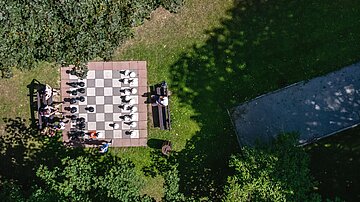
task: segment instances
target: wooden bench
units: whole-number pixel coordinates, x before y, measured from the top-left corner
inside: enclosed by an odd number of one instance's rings
[[[170,108],[169,105],[165,106],[158,104],[157,106],[153,106],[153,110],[154,124],[155,127],[160,127],[161,130],[170,130],[171,128]],[[162,84],[155,85],[155,89],[154,96],[166,96],[169,100],[170,93],[168,90],[166,83],[163,82]]]
[[[38,125],[39,129],[42,129],[44,124],[43,117],[42,117],[40,112],[41,108],[47,105],[52,105],[53,103],[53,91],[51,92],[51,96],[46,101],[46,99],[43,93],[44,93],[44,90],[45,86],[42,88],[37,90],[36,94],[37,96],[37,104],[38,120]]]

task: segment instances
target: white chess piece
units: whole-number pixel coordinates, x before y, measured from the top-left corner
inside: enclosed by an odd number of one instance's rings
[[[135,100],[134,99],[130,99],[129,103],[130,105],[134,105],[135,104]]]
[[[132,106],[131,112],[133,113],[137,111],[138,109],[138,108],[134,106],[133,108]]]
[[[131,94],[136,94],[137,93],[137,89],[136,88],[132,88],[131,90]]]
[[[125,102],[129,102],[131,99],[131,97],[127,95],[124,97]]]
[[[131,122],[130,127],[134,128],[135,127],[137,126],[137,123],[135,122]]]
[[[120,125],[116,123],[113,124],[113,129],[119,129]]]
[[[135,78],[136,77],[136,73],[134,72],[130,72],[129,75],[131,78]]]
[[[126,90],[125,90],[124,94],[126,95],[130,95],[131,94],[130,91]]]
[[[128,109],[130,106],[131,105],[125,104],[123,108],[123,110],[128,110]]]
[[[133,84],[138,83],[138,78],[134,78],[134,79],[129,80],[131,81],[128,80],[128,83]]]
[[[125,84],[129,84],[129,79],[125,79],[127,78],[123,79],[123,83]]]
[[[123,73],[125,76],[128,76],[130,72],[129,70],[124,70]]]

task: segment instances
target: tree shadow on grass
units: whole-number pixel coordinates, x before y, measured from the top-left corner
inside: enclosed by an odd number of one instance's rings
[[[36,126],[29,126],[26,120],[16,117],[15,119],[9,118],[5,118],[4,121],[6,125],[4,133],[0,137],[0,148],[1,146],[0,155],[0,179],[13,181],[22,187],[25,194],[29,194],[31,188],[38,180],[36,176],[36,169],[42,164],[51,168],[52,167],[61,165],[61,160],[67,156],[74,157],[90,153],[81,148],[66,148],[61,141],[61,134],[57,134],[56,136],[52,137],[45,136],[40,134]],[[93,158],[98,158],[98,155],[89,155]]]
[[[222,21],[222,25],[218,28],[207,32],[209,38],[205,44],[195,45],[192,50],[180,56],[179,60],[171,67],[172,82],[171,87],[175,96],[179,97],[182,104],[191,106],[197,115],[192,118],[200,124],[201,130],[187,142],[185,149],[178,154],[181,189],[186,195],[194,197],[215,200],[219,199],[223,193],[223,186],[229,173],[228,160],[231,154],[239,151],[238,144],[227,113],[227,109],[264,93],[283,87],[292,83],[322,75],[335,70],[359,60],[360,38],[360,11],[355,0],[349,1],[345,4],[339,0],[330,2],[323,0],[302,2],[296,1],[291,2],[283,0],[263,1],[240,0],[234,2],[234,8],[228,11],[228,17]]]
[[[311,171],[316,180],[319,181],[318,192],[327,198],[332,198],[339,197],[346,201],[360,201],[360,174],[358,170],[360,166],[360,125],[358,127],[342,132],[334,136],[325,139],[311,145],[307,146],[308,151],[311,157]]]

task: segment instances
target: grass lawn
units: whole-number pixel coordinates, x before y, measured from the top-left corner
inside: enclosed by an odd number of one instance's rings
[[[170,133],[150,129],[150,138],[172,140],[178,153],[181,189],[187,194],[202,199],[215,199],[221,195],[223,185],[229,172],[227,165],[229,156],[238,150],[236,138],[230,124],[226,109],[244,101],[249,100],[259,95],[285,86],[298,81],[305,80],[336,70],[359,60],[360,43],[360,4],[354,0],[328,2],[324,0],[302,2],[278,0],[263,3],[247,1],[234,5],[232,1],[202,1],[188,1],[181,13],[175,16],[162,11],[154,12],[153,19],[137,30],[134,39],[130,41],[115,55],[115,59],[140,59],[148,61],[149,80],[151,84],[164,80],[168,81],[173,92],[171,103],[173,122],[173,129]],[[131,157],[140,163],[148,161],[132,153]]]
[[[293,1],[277,0],[261,3],[257,1],[243,1],[235,5],[232,0],[188,0],[179,14],[170,14],[162,9],[155,11],[150,20],[134,31],[135,36],[114,54],[114,60],[146,60],[148,64],[148,76],[150,85],[166,79],[173,93],[171,99],[172,131],[162,131],[149,127],[149,140],[164,139],[171,140],[177,153],[177,160],[179,164],[180,188],[188,196],[192,196],[198,200],[216,200],[221,197],[223,186],[230,171],[227,166],[229,157],[240,150],[226,110],[237,104],[251,99],[261,94],[283,87],[292,83],[322,75],[358,61],[360,56],[360,7],[357,0],[313,1]],[[29,104],[26,85],[34,78],[55,85],[59,77],[58,72],[44,65],[29,72],[15,72],[14,78],[0,81],[1,116],[11,118],[18,116],[29,117]],[[118,155],[134,161],[140,174],[142,167],[151,165],[152,148],[121,148],[111,151]],[[160,199],[163,193],[162,188],[163,179],[159,177],[153,178],[143,176],[146,185],[143,192]]]
[[[60,87],[59,79],[60,81],[60,74],[59,69],[48,63],[40,63],[37,67],[29,71],[24,71],[14,70],[14,76],[10,79],[1,79],[0,82],[0,121],[0,127],[4,125],[3,118],[11,118],[20,117],[29,120],[30,118],[30,103],[29,90],[28,86],[34,79],[44,84],[47,83],[53,87],[58,88]]]

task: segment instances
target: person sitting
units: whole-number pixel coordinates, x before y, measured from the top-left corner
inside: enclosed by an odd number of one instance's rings
[[[51,97],[53,93],[53,90],[47,83],[44,91],[45,100],[49,100]]]
[[[65,122],[61,121],[56,125],[55,124],[54,129],[59,130],[64,130],[65,128]]]
[[[168,97],[166,96],[159,96],[157,100],[156,101],[157,104],[160,105],[164,106],[168,106]]]
[[[91,139],[97,139],[98,135],[98,132],[94,131],[89,131],[90,140]]]
[[[47,124],[50,122],[48,121],[53,119],[53,115],[55,115],[58,111],[59,113],[59,109],[56,108],[56,109],[48,105],[46,105],[46,106],[40,109],[39,108],[39,113],[41,117],[43,117],[46,124]]]
[[[109,147],[109,143],[107,143],[105,144],[100,147],[100,151],[98,152],[102,153],[106,153],[107,152]]]

